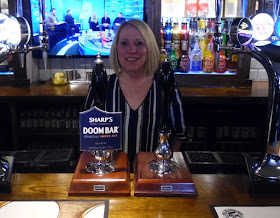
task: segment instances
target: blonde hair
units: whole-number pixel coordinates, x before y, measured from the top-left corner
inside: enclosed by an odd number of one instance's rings
[[[118,29],[114,40],[111,49],[110,58],[109,56],[110,65],[114,71],[118,74],[121,72],[121,67],[118,59],[117,50],[117,46],[119,39],[119,37],[120,33],[125,26],[130,25],[138,29],[142,35],[146,45],[147,49],[147,58],[145,62],[144,71],[145,71],[147,75],[152,75],[157,70],[160,58],[160,55],[158,46],[154,35],[152,31],[148,25],[144,22],[140,20],[136,19],[132,19],[130,20],[125,22],[121,24],[121,25]]]

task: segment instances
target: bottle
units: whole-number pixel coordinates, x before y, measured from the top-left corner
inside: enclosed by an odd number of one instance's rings
[[[214,21],[208,20],[207,25],[205,37],[205,40],[206,48],[208,44],[211,43],[212,39],[214,35],[214,31],[215,23]]]
[[[223,20],[221,21],[222,31],[222,35],[223,39],[222,41],[222,45],[226,47],[227,43],[229,39],[228,30],[228,24],[227,20]],[[226,57],[228,57],[227,53],[227,49],[225,49],[223,50]]]
[[[66,127],[66,123],[63,110],[58,110],[56,114],[57,127],[58,129],[62,129]]]
[[[163,24],[163,19],[162,17],[161,24],[160,34],[161,38],[161,47],[164,47],[164,37]]]
[[[170,20],[167,20],[165,26],[163,33],[164,39],[164,48],[166,51],[166,52],[170,53],[171,49],[172,35],[171,28],[171,24]]]
[[[201,19],[198,22],[198,34],[197,32],[199,39],[199,45],[202,52],[203,54],[206,48],[205,41],[205,35],[206,25],[205,20]]]
[[[171,65],[173,69],[173,71],[176,71],[177,70],[178,60],[175,50],[175,44],[173,43],[171,43],[171,51],[169,57]]]
[[[202,53],[200,49],[199,44],[198,38],[196,38],[195,41],[195,45],[193,50],[191,51],[190,56],[190,71],[195,71],[195,72],[203,70],[202,69]]]
[[[44,128],[45,126],[44,112],[43,109],[40,109],[39,112],[39,126],[40,128]]]
[[[174,50],[176,54],[178,60],[178,58],[179,58],[181,54],[180,53],[180,32],[178,28],[178,23],[174,23],[174,25],[172,31],[172,40],[174,44]]]
[[[219,64],[218,63],[218,68],[214,70],[218,73],[222,73],[226,72],[227,68],[226,62],[226,58],[223,52],[223,49],[220,53]]]
[[[71,129],[72,127],[72,122],[70,114],[70,110],[68,110],[66,111],[65,120],[65,128],[67,129]]]
[[[26,113],[26,128],[32,128],[32,114],[30,110],[29,109]]]
[[[187,48],[188,47],[185,41],[182,46],[182,55],[179,59],[179,67],[180,71],[185,73],[189,72],[190,68],[190,62],[189,57],[187,51],[188,51]]]
[[[50,111],[48,110],[44,112],[44,128],[50,128],[51,126]]]
[[[56,129],[57,127],[57,122],[56,111],[57,110],[53,109],[51,111],[51,118],[50,125],[52,129]]]
[[[212,48],[210,43],[209,43],[207,48],[206,50],[205,57],[203,59],[203,72],[210,73],[212,73],[214,71],[215,59],[214,55],[212,53]]]
[[[77,109],[75,107],[72,112],[72,128],[73,130],[77,130],[79,127],[79,113]]]
[[[227,70],[231,71],[232,72],[236,72],[237,65],[238,59],[238,55],[234,50],[230,49],[228,49],[227,56],[228,54],[227,61]],[[228,47],[233,47],[234,45],[230,39],[227,44]]]
[[[26,128],[26,116],[24,111],[22,112],[20,112],[20,128]]]
[[[187,53],[189,50],[189,32],[187,26],[187,22],[183,22],[182,25],[180,33],[180,38],[181,50],[182,52],[182,45],[185,43],[187,47]]]
[[[191,52],[194,48],[195,44],[195,39],[197,35],[197,21],[194,19],[190,21],[190,26],[189,41],[189,49]]]
[[[32,110],[32,124],[33,128],[37,129],[39,126],[39,115],[37,109],[33,109],[35,110]]]

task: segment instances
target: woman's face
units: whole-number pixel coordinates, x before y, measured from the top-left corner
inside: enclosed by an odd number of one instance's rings
[[[144,40],[142,35],[139,30],[131,25],[126,25],[126,26],[122,28],[120,33],[119,38],[117,45],[117,51],[119,63],[120,63],[122,72],[127,72],[144,73],[144,66],[147,56],[147,48]]]

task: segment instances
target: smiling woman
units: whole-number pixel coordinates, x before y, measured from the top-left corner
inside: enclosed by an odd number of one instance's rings
[[[119,40],[117,46],[117,51],[119,59],[119,62],[122,67],[122,74],[128,74],[132,73],[134,77],[137,76],[146,76],[146,74],[144,70],[144,65],[146,61],[147,55],[147,49],[146,44],[143,38],[143,37],[138,29],[130,25],[127,25],[123,27],[123,31],[120,32],[119,36]]]
[[[106,110],[112,112],[122,112],[123,136],[122,145],[122,150],[128,154],[132,170],[136,153],[140,151],[152,151],[156,148],[158,141],[158,129],[160,124],[161,112],[161,106],[162,102],[161,98],[159,82],[156,75],[159,64],[159,49],[154,36],[149,26],[144,21],[133,19],[122,24],[118,30],[111,49],[110,62],[111,66],[116,73],[108,77],[108,81],[106,97]],[[177,86],[176,86],[170,109],[173,136],[177,139],[185,139],[185,127],[181,99],[181,95]],[[88,109],[94,106],[93,89],[90,87],[85,107]],[[178,152],[179,147],[173,149]]]

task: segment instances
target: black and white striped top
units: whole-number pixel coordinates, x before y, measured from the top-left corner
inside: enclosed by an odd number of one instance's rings
[[[135,154],[140,151],[154,151],[157,146],[158,138],[158,130],[160,123],[161,97],[157,79],[154,79],[152,86],[145,99],[138,109],[134,111],[127,103],[120,87],[118,77],[114,74],[108,77],[108,83],[106,97],[106,111],[113,112],[122,112],[123,135],[122,144],[122,150],[127,153],[131,164],[134,162]],[[172,134],[178,139],[184,139],[186,135],[184,119],[180,92],[178,87],[176,87],[174,96],[172,100],[170,111],[172,124]],[[86,101],[85,108],[86,110],[94,106],[94,102],[92,88],[90,87]]]

